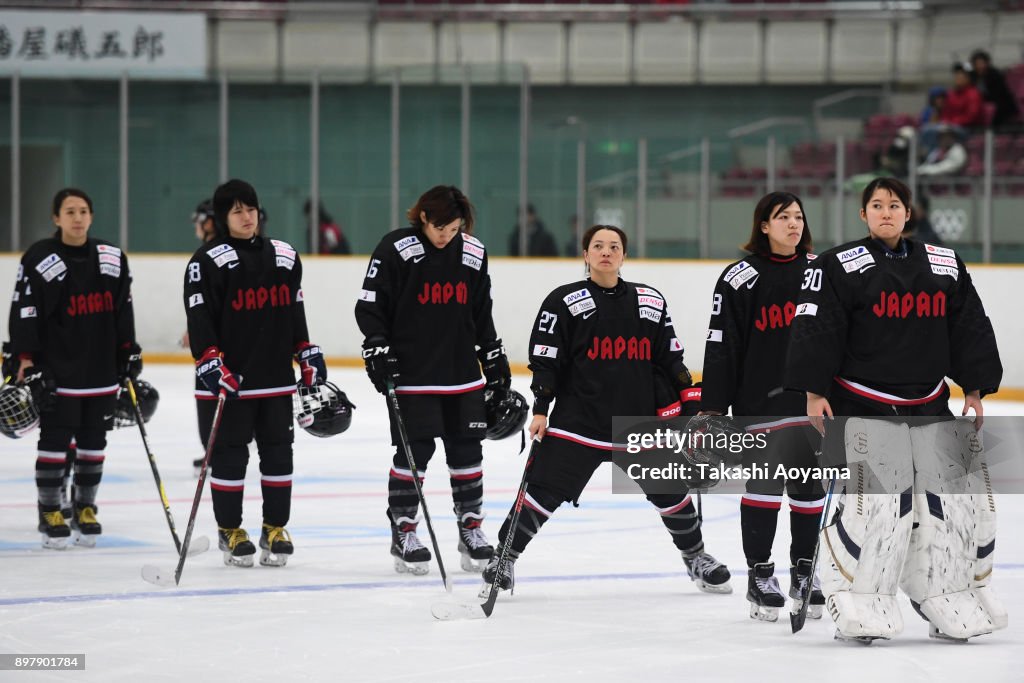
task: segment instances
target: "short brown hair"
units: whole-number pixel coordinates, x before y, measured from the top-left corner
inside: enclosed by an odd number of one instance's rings
[[[588,250],[591,241],[596,233],[601,230],[610,230],[618,234],[622,243],[623,253],[627,253],[627,237],[624,231],[619,227],[615,226],[598,224],[590,227],[584,232],[581,241],[581,245],[584,252]]]
[[[414,205],[407,212],[407,218],[414,227],[422,229],[424,222],[420,216],[421,212],[426,216],[427,222],[439,227],[447,225],[457,219],[462,219],[462,230],[467,233],[472,234],[474,223],[474,208],[466,196],[455,186],[438,185],[423,193]]]
[[[809,253],[813,247],[812,238],[806,215],[799,197],[792,193],[777,191],[768,194],[761,198],[754,210],[752,230],[749,241],[741,248],[751,253],[767,257],[771,252],[768,236],[761,229],[762,223],[768,222],[781,210],[786,208],[795,203],[804,215],[804,227],[800,241],[796,247],[798,251]]]

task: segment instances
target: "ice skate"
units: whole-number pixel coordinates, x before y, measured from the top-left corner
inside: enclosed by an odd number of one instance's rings
[[[224,564],[228,566],[247,567],[252,567],[255,548],[245,530],[240,528],[218,528],[218,547],[223,553]]]
[[[748,582],[747,599],[750,603],[750,618],[758,620],[772,622],[777,622],[780,610],[785,604],[785,597],[782,592],[777,579],[774,576],[774,563],[756,563],[753,568],[748,571]]]
[[[74,533],[74,543],[84,547],[95,547],[97,539],[102,532],[102,527],[96,517],[96,507],[92,505],[82,505],[74,504],[74,512],[71,521],[71,528]]]
[[[491,559],[482,573],[483,583],[478,596],[481,599],[485,599],[489,596],[492,584],[494,584],[497,570],[497,567],[500,551],[494,553]],[[497,579],[497,586],[499,591],[505,591],[514,592],[514,566],[515,560],[507,557],[501,569],[501,572]]]
[[[948,635],[940,630],[933,624],[929,623],[929,638],[946,642],[959,643],[968,643],[968,638],[960,638]]]
[[[261,549],[260,564],[266,566],[284,567],[288,560],[295,550],[289,534],[284,527],[263,524],[259,544]]]
[[[887,640],[889,639],[878,636],[848,636],[843,634],[837,630],[834,635],[834,640],[849,643],[867,646],[871,645],[874,640]]]
[[[45,512],[40,509],[38,529],[42,534],[42,548],[61,550],[66,548],[71,531],[60,510]]]
[[[68,491],[72,491],[71,476],[67,475],[63,479],[60,492],[61,504],[61,512],[66,522],[70,523],[72,516],[72,507],[71,496]]]
[[[729,582],[731,575],[727,567],[708,553],[702,551],[694,555],[688,556],[684,552],[683,557],[689,576],[701,591],[709,593],[727,594],[732,592],[732,588]]]
[[[481,529],[481,525],[483,517],[482,513],[467,512],[458,519],[459,537],[458,549],[461,559],[461,566],[464,571],[480,573],[484,570],[488,562],[494,556],[494,550]]]
[[[392,542],[390,551],[393,557],[395,572],[400,573],[410,573],[414,575],[426,575],[429,571],[430,551],[422,544],[416,533],[417,522],[407,517],[401,517],[391,523]]]
[[[806,559],[797,560],[796,566],[790,568],[791,582],[788,596],[792,599],[791,606],[791,612],[795,614],[799,613],[803,603],[802,597],[806,591],[808,578],[810,578],[811,561]],[[822,615],[825,599],[820,588],[820,583],[817,576],[813,576],[812,587],[807,613],[807,618],[820,619]]]

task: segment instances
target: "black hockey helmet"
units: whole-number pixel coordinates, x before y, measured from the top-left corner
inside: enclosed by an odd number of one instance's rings
[[[529,412],[529,404],[521,394],[510,389],[505,392],[498,393],[491,391],[485,391],[485,406],[487,426],[486,433],[486,438],[490,440],[498,440],[503,439],[521,430],[526,422]]]
[[[213,202],[211,197],[210,199],[205,199],[197,205],[191,217],[193,223],[205,223],[206,220],[212,220],[214,216]]]
[[[308,433],[314,436],[324,438],[339,434],[347,430],[352,422],[352,412],[356,406],[349,401],[345,393],[331,382],[325,382],[309,387],[299,381],[293,401],[294,413],[297,423]]]
[[[22,384],[5,383],[0,386],[0,432],[10,438],[20,438],[39,425],[39,415],[32,398],[30,390]]]
[[[138,404],[143,418],[144,423],[148,423],[156,411],[160,397],[158,391],[148,382],[137,378],[134,382]],[[137,420],[129,391],[126,387],[121,387],[118,394],[114,414],[114,428],[121,428],[130,427],[137,424]]]

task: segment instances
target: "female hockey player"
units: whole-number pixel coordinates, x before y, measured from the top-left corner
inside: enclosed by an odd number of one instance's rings
[[[621,280],[619,272],[626,256],[627,236],[618,226],[594,225],[584,233],[581,244],[589,278],[556,288],[545,298],[532,329],[530,343],[530,367],[533,373],[534,415],[529,427],[530,438],[543,439],[536,449],[525,491],[525,503],[515,530],[509,530],[511,510],[500,531],[499,544],[511,542],[501,577],[495,577],[498,554],[484,573],[484,593],[495,580],[501,590],[513,587],[514,564],[528,543],[563,502],[576,501],[599,465],[612,459],[612,416],[655,415],[655,368],[669,377],[678,396],[691,386],[691,377],[683,361],[683,350],[673,328],[664,297],[654,288]],[[728,568],[704,551],[699,518],[689,495],[685,493],[649,496],[682,556],[690,577],[702,591],[730,593]],[[549,424],[547,414],[553,401],[554,405]]]
[[[293,466],[293,394],[296,389],[292,360],[300,363],[303,384],[310,386],[326,380],[326,367],[319,347],[309,343],[301,286],[302,264],[296,251],[289,244],[258,233],[258,198],[254,188],[242,180],[230,180],[215,190],[212,209],[217,237],[197,249],[187,267],[184,280],[184,298],[191,351],[196,361],[196,394],[202,443],[207,443],[218,394],[223,390],[228,397],[211,455],[211,495],[219,532],[219,545],[226,565],[252,567],[255,548],[242,525],[244,479],[249,458],[248,445],[254,438],[259,454],[263,503],[260,564],[283,567],[295,550],[286,526],[289,520]]]
[[[818,481],[803,482],[774,477],[776,466],[814,467],[817,463],[805,411],[804,397],[793,391],[768,395],[782,384],[782,365],[801,284],[813,256],[810,252],[812,239],[800,198],[787,192],[773,192],[764,196],[755,207],[750,239],[743,247],[750,255],[727,267],[716,284],[705,351],[701,413],[725,415],[731,406],[733,416],[749,416],[741,423],[749,433],[766,433],[766,448],[752,448],[745,453],[745,466],[758,465],[771,474],[749,479],[741,503],[741,530],[748,571],[747,597],[752,618],[774,621],[785,602],[770,556],[785,487],[790,499],[790,597],[794,599],[794,611],[800,611],[800,597],[809,577],[824,495]],[[818,590],[813,591],[808,615],[820,619],[824,598]]]
[[[128,377],[136,379],[142,367],[140,347],[136,344],[130,287],[131,279],[126,256],[119,248],[88,235],[94,217],[92,200],[81,189],[65,188],[56,193],[51,206],[56,235],[33,244],[22,257],[10,317],[12,353],[19,361],[18,380],[29,384],[40,413],[40,434],[36,465],[39,523],[44,548],[65,548],[73,529],[76,543],[92,547],[103,530],[96,516],[96,498],[105,459],[106,433],[112,426],[119,383]],[[61,493],[65,462],[73,438],[77,443],[70,529],[61,512]]]
[[[364,336],[363,351],[368,378],[382,395],[394,386],[417,472],[422,480],[439,436],[444,444],[458,528],[461,565],[465,571],[481,571],[494,550],[481,530],[483,490],[481,442],[486,433],[485,387],[492,401],[502,401],[512,384],[508,361],[493,322],[487,256],[484,245],[471,235],[475,211],[466,196],[455,186],[435,186],[423,194],[406,214],[411,225],[388,233],[374,250],[355,309],[356,320]],[[391,437],[396,449],[388,481],[388,516],[392,534],[391,552],[396,571],[426,574],[431,555],[416,534],[419,502],[408,461],[399,437],[395,414],[391,414]]]
[[[933,637],[964,639],[1006,626],[1006,613],[987,589],[992,567],[995,521],[991,496],[938,496],[949,476],[967,429],[951,419],[947,376],[965,391],[964,415],[973,410],[979,428],[983,416],[982,397],[997,391],[1003,374],[993,329],[964,263],[953,250],[904,238],[901,234],[910,218],[911,190],[894,178],[875,178],[863,191],[860,217],[867,225],[869,236],[824,252],[806,273],[792,328],[784,377],[785,386],[806,392],[806,414],[824,422],[827,454],[841,452],[858,475],[846,483],[845,499],[855,495],[856,505],[849,501],[821,535],[822,587],[840,638],[867,641],[895,636],[903,627],[895,595],[897,580],[930,626]],[[969,469],[977,469],[984,454],[973,449]],[[961,470],[953,478],[966,479],[969,472]],[[889,420],[860,419],[885,415]],[[877,480],[883,488],[869,488]]]

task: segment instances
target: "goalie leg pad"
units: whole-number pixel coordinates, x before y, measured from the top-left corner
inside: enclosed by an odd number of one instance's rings
[[[904,424],[850,417],[845,426],[846,455],[851,474],[833,522],[822,531],[820,540],[822,561],[821,583],[827,607],[840,633],[846,637],[891,638],[902,631],[903,621],[895,596],[911,533],[911,503],[913,474],[908,427]]]
[[[1008,620],[1006,610],[987,586],[991,577],[994,555],[996,523],[995,507],[981,438],[969,420],[950,420],[910,429],[915,467],[914,528],[900,586],[918,606],[918,610],[939,631],[954,638],[964,639],[1005,628]]]

